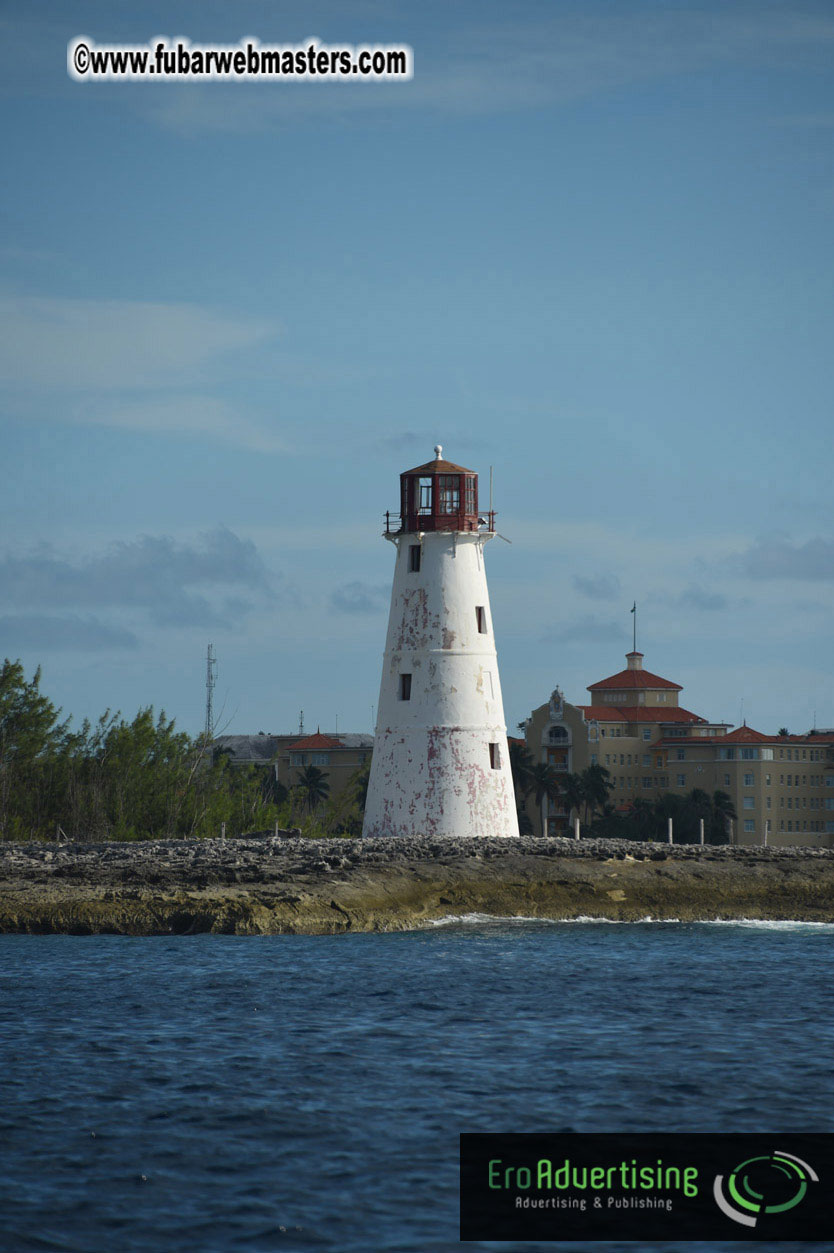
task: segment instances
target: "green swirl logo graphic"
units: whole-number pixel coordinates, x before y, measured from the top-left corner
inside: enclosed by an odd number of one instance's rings
[[[775,1150],[771,1155],[751,1158],[735,1167],[728,1176],[716,1175],[713,1190],[716,1203],[723,1213],[734,1221],[748,1227],[755,1227],[763,1214],[775,1214],[789,1211],[801,1203],[807,1192],[809,1182],[819,1182],[818,1177],[813,1168],[801,1159],[786,1152]]]

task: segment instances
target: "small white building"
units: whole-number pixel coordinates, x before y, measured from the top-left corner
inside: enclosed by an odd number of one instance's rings
[[[443,459],[438,444],[435,460],[401,474],[400,517],[387,516],[385,536],[397,550],[372,762],[363,829],[364,836],[518,836],[518,826],[496,652],[484,564],[484,544],[494,536],[494,514],[479,515],[477,474]]]

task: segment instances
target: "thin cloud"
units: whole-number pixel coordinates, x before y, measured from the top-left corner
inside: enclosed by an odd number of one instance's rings
[[[96,618],[73,615],[57,616],[30,614],[0,616],[0,650],[10,655],[33,649],[56,651],[94,651],[116,649],[136,649],[140,641],[134,633],[124,628],[106,624]]]
[[[367,584],[358,580],[338,587],[330,596],[330,603],[333,608],[345,613],[359,615],[378,613],[386,607],[391,589],[386,585]]]
[[[135,95],[136,106],[155,124],[184,136],[205,133],[247,133],[294,128],[306,121],[342,125],[353,116],[365,121],[372,114],[383,120],[403,111],[441,112],[445,117],[487,115],[552,106],[620,91],[638,84],[699,72],[715,65],[797,63],[825,52],[834,41],[834,21],[806,14],[785,12],[751,13],[733,5],[701,12],[649,4],[641,12],[611,13],[608,6],[526,21],[523,13],[514,15],[513,23],[464,23],[446,30],[442,47],[408,32],[415,47],[415,78],[399,83],[271,83],[175,87]]]
[[[224,602],[216,599],[230,588],[243,588],[268,598],[272,595],[269,577],[254,544],[223,527],[201,535],[195,543],[180,543],[167,536],[143,536],[134,541],[115,544],[105,552],[74,563],[48,549],[23,557],[8,555],[0,562],[0,578],[7,603],[23,609],[53,609],[57,607],[139,610],[158,626],[230,625]],[[238,614],[244,602],[234,602]]]
[[[80,424],[172,435],[208,435],[237,446],[265,453],[288,453],[293,447],[275,431],[271,431],[244,415],[234,406],[214,397],[198,395],[169,395],[162,397],[106,403],[99,401],[75,406],[71,411],[71,419]]]
[[[616,576],[610,575],[584,576],[576,574],[571,580],[576,591],[590,599],[601,600],[612,600],[620,593],[620,581]]]
[[[743,554],[741,560],[742,571],[752,578],[765,580],[776,579],[834,582],[834,541],[817,536],[801,544],[795,544],[786,538],[760,539]]]
[[[555,626],[542,638],[542,642],[550,644],[573,642],[599,641],[604,642],[625,639],[622,624],[596,618],[592,616],[583,616],[570,622]]]
[[[254,319],[228,316],[200,306],[174,303],[59,299],[0,296],[0,382],[15,388],[60,389],[72,392],[139,389],[144,390],[187,383],[214,366],[219,357],[265,343],[278,335],[278,326]]]
[[[708,590],[695,584],[684,589],[680,594],[668,598],[668,603],[674,607],[687,610],[709,612],[718,612],[726,610],[730,603],[727,597],[720,593]]]

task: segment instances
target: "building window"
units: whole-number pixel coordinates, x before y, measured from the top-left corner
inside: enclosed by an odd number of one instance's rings
[[[730,774],[726,773],[724,775],[724,782],[725,786],[730,786],[731,778]]]
[[[401,700],[406,701],[410,700],[411,694],[411,689],[412,675],[409,673],[400,675],[400,690],[399,695]]]
[[[767,797],[766,798],[766,808],[769,809],[771,808],[771,797],[769,796]]]
[[[567,739],[568,735],[567,730],[562,726],[553,726],[549,728],[548,737],[551,742]]]
[[[753,786],[754,781],[754,777],[752,772],[745,772],[743,777],[744,785],[749,787]]]
[[[677,760],[681,761],[685,760],[685,750],[679,747],[676,751],[677,756]]]
[[[470,477],[465,478],[465,512],[472,515],[475,511],[475,495],[474,478]]]
[[[421,545],[409,545],[409,570],[412,572],[419,572],[421,568]]]
[[[834,810],[834,798],[825,798],[825,808],[828,810]]]
[[[834,775],[826,775],[825,781],[826,787],[834,787]]]
[[[645,728],[642,733],[643,739],[645,741],[649,741],[651,738],[651,732],[650,728]]]
[[[301,753],[290,753],[290,766],[299,767],[305,765],[305,754]]]
[[[643,754],[642,763],[643,767],[647,767],[651,765],[651,758],[650,754]]]
[[[753,809],[755,806],[755,801],[753,797],[749,796],[743,796],[743,809]]]
[[[741,748],[741,760],[755,760],[757,757],[757,750],[753,748]]]
[[[432,510],[433,486],[433,481],[431,477],[423,477],[418,480],[419,486],[419,514],[431,514]]]
[[[489,749],[490,765],[492,769],[500,769],[500,748],[498,742],[489,742]]]
[[[771,776],[768,772],[765,776],[765,780],[766,786],[770,786],[771,784]]]
[[[652,785],[652,779],[649,777],[642,777],[642,787],[645,791],[651,789]]]
[[[735,760],[735,752],[734,748],[719,748],[719,760]]]
[[[454,514],[459,512],[460,504],[459,481],[458,477],[454,475],[439,475],[439,513],[444,514]]]
[[[311,764],[315,766],[326,766],[330,764],[330,754],[326,752],[316,752],[311,755]]]
[[[484,606],[476,606],[476,617],[478,633],[487,634],[486,614]]]
[[[745,833],[755,833],[755,820],[750,819],[746,819],[744,822],[744,829]]]
[[[774,758],[773,748],[764,748],[760,750],[760,758],[763,760],[767,760],[772,761]]]
[[[676,777],[677,787],[684,787],[686,784],[686,778],[685,774],[679,773]]]

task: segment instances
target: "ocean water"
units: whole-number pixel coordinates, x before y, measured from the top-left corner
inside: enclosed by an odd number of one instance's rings
[[[834,926],[808,924],[548,923],[470,919],[415,932],[324,937],[0,937],[0,1249],[5,1253],[218,1253],[332,1250],[336,1253],[429,1253],[457,1249],[733,1250],[810,1248],[752,1242],[674,1244],[458,1244],[458,1136],[461,1131],[834,1131]]]

